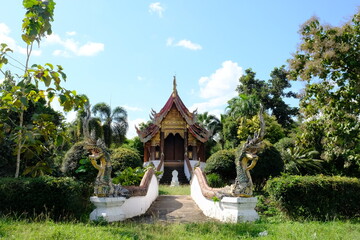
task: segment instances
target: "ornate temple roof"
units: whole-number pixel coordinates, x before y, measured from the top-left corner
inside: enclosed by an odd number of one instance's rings
[[[136,127],[136,131],[142,142],[146,142],[150,140],[158,132],[161,127],[161,123],[174,105],[180,113],[182,117],[183,117],[187,124],[188,131],[198,140],[202,142],[206,142],[210,135],[208,131],[202,127],[197,123],[197,110],[190,112],[185,105],[179,96],[176,88],[177,86],[176,82],[176,78],[174,75],[173,86],[173,91],[166,103],[159,113],[153,110],[151,112],[150,118],[152,121],[146,129],[140,130]]]

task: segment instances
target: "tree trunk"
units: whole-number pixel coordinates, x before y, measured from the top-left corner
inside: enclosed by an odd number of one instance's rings
[[[18,139],[17,148],[17,154],[16,167],[15,178],[18,178],[19,176],[20,167],[21,157],[22,142],[23,134],[23,123],[24,115],[24,111],[23,109],[20,113],[20,127]]]

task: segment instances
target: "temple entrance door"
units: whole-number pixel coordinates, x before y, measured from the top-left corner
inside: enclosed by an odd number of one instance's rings
[[[165,161],[178,160],[184,160],[184,140],[177,132],[175,135],[171,133],[166,137],[165,141],[164,148],[165,157]]]

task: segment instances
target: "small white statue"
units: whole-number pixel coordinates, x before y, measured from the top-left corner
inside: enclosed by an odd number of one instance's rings
[[[179,186],[178,175],[178,171],[176,170],[175,169],[172,173],[172,177],[171,186]]]

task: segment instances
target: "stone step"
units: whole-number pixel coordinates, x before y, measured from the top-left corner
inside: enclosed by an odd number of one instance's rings
[[[192,199],[190,195],[160,195],[153,203],[146,213],[139,217],[133,219],[134,221],[150,223],[159,222],[167,222],[171,223],[178,222],[183,223],[200,222],[217,221],[212,219],[205,216]]]

